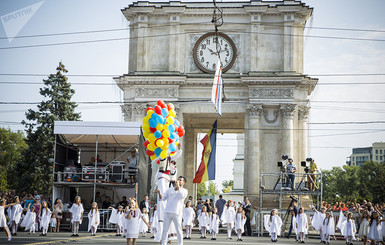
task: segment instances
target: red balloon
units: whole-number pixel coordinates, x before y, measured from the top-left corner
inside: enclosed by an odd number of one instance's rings
[[[153,108],[151,107],[147,107],[146,111],[153,110]]]
[[[158,100],[157,103],[158,106],[162,106],[160,105],[164,104],[166,103],[162,100]]]
[[[184,129],[183,131],[178,131],[178,136],[181,137],[183,136],[185,132],[184,133]]]
[[[170,104],[167,104],[167,107],[168,111],[172,110],[172,108]]]
[[[147,145],[150,143],[147,139],[144,143],[145,148],[147,148]]]
[[[182,132],[184,129],[183,125],[180,125],[178,129],[178,132]]]
[[[171,154],[175,154],[177,152],[175,151],[173,152],[169,153]]]
[[[154,107],[155,114],[156,113],[159,115],[161,115],[161,110],[162,108],[161,107],[157,105],[157,106]]]
[[[168,138],[169,144],[173,143],[175,141],[172,139]]]
[[[146,154],[149,156],[153,155],[155,153],[153,151],[147,150],[146,149]]]
[[[174,124],[174,128],[175,128],[174,132],[177,132],[178,128],[176,124]]]
[[[158,130],[155,128],[151,128],[150,126],[150,130],[153,134],[154,133]]]

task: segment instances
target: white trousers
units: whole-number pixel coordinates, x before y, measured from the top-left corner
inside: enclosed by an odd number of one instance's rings
[[[180,216],[177,214],[169,213],[165,213],[164,216],[164,221],[162,235],[161,243],[162,245],[166,245],[167,243],[167,239],[168,231],[171,225],[172,223],[173,225],[174,223],[177,234],[178,245],[183,245],[183,236],[181,222]]]

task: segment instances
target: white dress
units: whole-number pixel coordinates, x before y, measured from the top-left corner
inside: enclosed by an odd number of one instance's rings
[[[210,230],[211,232],[215,232],[217,235],[219,232],[219,216],[216,214],[212,214],[210,218]]]
[[[383,237],[381,224],[377,225],[377,221],[375,220],[373,220],[372,225],[371,224],[370,229],[367,237],[369,241],[370,240],[379,241],[383,241]]]
[[[344,214],[342,210],[341,209],[338,221],[336,227],[341,230],[342,230],[342,225],[347,219],[347,218]]]
[[[144,233],[148,231],[149,228],[148,227],[143,220],[144,219],[140,219],[139,228],[139,232],[140,232]],[[149,222],[149,218],[148,214],[143,214],[143,216],[147,223]]]
[[[244,231],[244,226],[246,222],[246,218],[243,217],[243,213],[236,213],[235,220],[235,229],[236,231],[240,229],[243,234]]]
[[[8,207],[7,212],[8,212],[9,222],[10,223],[12,223],[14,220],[17,225],[20,221],[23,210],[22,206],[20,204],[16,204],[16,205]]]
[[[370,227],[369,222],[369,220],[365,218],[364,218],[360,225],[359,231],[358,235],[362,237],[365,236],[367,236],[369,232]]]
[[[234,227],[235,219],[235,215],[236,213],[234,207],[225,207],[223,212],[222,217],[223,223],[228,224],[230,223],[232,229]]]
[[[142,217],[143,216],[139,209],[135,209],[137,210],[132,210],[128,211],[126,215],[127,217],[129,211],[131,213],[130,219],[126,218],[125,219],[125,224],[126,234],[126,238],[138,238],[139,232],[139,228],[140,220]]]
[[[301,233],[302,232],[306,234],[307,234],[308,230],[308,226],[307,215],[304,213],[300,214],[298,214],[295,220],[295,224],[297,233]]]
[[[335,224],[334,217],[328,217],[330,218],[325,218],[323,222],[322,221],[322,225],[321,234],[324,235],[335,235]]]
[[[202,212],[198,217],[199,225],[199,229],[202,229],[202,227],[206,227],[206,229],[209,229],[210,222],[210,218],[208,213],[206,212]]]
[[[46,208],[42,208],[42,210],[39,216],[40,222],[40,229],[48,229],[49,224],[50,222],[51,216],[51,212],[50,210]]]
[[[150,219],[151,226],[151,230],[154,236],[156,235],[156,232],[158,228],[159,223],[157,211],[156,209]]]
[[[29,210],[28,210],[21,223],[21,226],[26,228],[24,229],[26,230],[30,230],[31,227],[35,225],[36,213]]]
[[[50,227],[55,228],[57,223],[57,222],[56,218],[51,218],[50,221]]]
[[[183,222],[182,227],[186,227],[184,226],[189,225],[192,227],[193,226],[195,213],[193,209],[190,207],[186,207],[185,209],[184,207],[183,218]]]
[[[351,219],[343,222],[341,226],[341,233],[346,239],[349,236],[351,236],[353,240],[357,240],[355,238],[356,228],[354,220],[352,220]]]
[[[7,223],[6,218],[4,212],[5,207],[4,206],[0,206],[0,227],[7,227]]]
[[[100,223],[100,216],[99,211],[96,211],[96,209],[91,209],[89,213],[88,214],[88,231],[90,231],[92,226],[93,227],[94,227],[96,230]]]
[[[264,223],[265,229],[269,232],[270,236],[272,233],[276,233],[278,237],[279,235],[280,237],[282,222],[281,218],[277,215],[269,216],[271,215],[265,215],[264,218]]]
[[[323,222],[324,218],[325,220],[326,214],[318,211],[315,211],[311,224],[314,228],[316,230],[320,231],[322,227]]]
[[[80,224],[82,223],[82,219],[81,219],[82,217],[81,216],[84,211],[83,206],[82,204],[78,205],[75,203],[74,203],[71,208],[70,211],[72,215],[71,223],[76,222],[80,222]]]
[[[122,209],[122,212],[119,212],[118,209],[112,209],[111,215],[109,219],[109,223],[110,223],[114,224],[119,225],[120,229],[121,228],[123,227],[124,213]]]

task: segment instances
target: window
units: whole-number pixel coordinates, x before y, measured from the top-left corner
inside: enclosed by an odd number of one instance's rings
[[[375,154],[378,154],[378,149],[376,149]]]
[[[376,156],[376,161],[378,161],[378,156]]]
[[[380,153],[382,156],[383,152],[382,154],[382,149],[380,149]]]
[[[384,160],[383,159],[383,156],[380,156],[380,161]]]

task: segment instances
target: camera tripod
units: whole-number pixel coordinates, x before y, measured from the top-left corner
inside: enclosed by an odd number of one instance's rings
[[[286,172],[284,167],[282,165],[281,168],[280,174],[274,186],[273,190],[275,190],[278,184],[281,182],[281,187],[284,187],[283,184],[286,183],[287,179],[286,181]]]
[[[293,202],[298,202],[298,201],[295,197],[291,196],[290,195],[291,201],[287,209],[283,219],[283,223],[284,225],[282,225],[282,234],[283,234],[285,230],[285,226],[287,224],[287,220],[291,212],[291,208],[293,204]]]
[[[302,184],[305,180],[306,177],[309,176],[309,169],[306,169],[305,167],[305,173],[307,174],[303,174],[302,178],[301,179],[301,180],[298,185],[297,190],[300,190],[300,188]],[[313,184],[316,190],[317,189],[319,188],[317,187],[315,182],[314,182],[313,178],[308,178]]]

